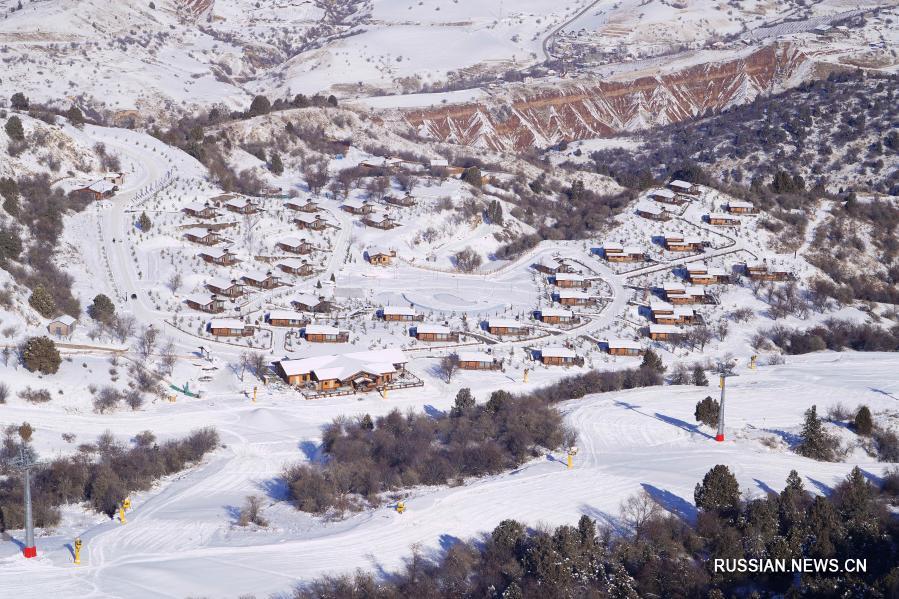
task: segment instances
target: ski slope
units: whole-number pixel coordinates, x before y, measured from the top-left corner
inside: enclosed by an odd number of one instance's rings
[[[788,359],[787,365],[737,369],[739,376],[729,379],[726,409],[727,441],[721,445],[711,440],[712,431],[694,425],[694,403],[717,389],[671,386],[589,396],[560,405],[567,423],[578,430],[580,448],[573,471],[566,470],[563,454],[542,456],[514,471],[453,488],[417,488],[407,500],[407,512],[399,516],[389,505],[331,523],[294,511],[285,501],[277,477],[284,464],[306,459],[319,441],[319,424],[340,414],[383,413],[394,407],[447,410],[453,394],[428,384],[420,394],[401,394],[388,401],[369,397],[357,402],[338,399],[305,403],[284,395],[263,396],[255,406],[233,395],[177,404],[170,410],[124,414],[115,422],[120,436],[148,428],[165,436],[182,434],[202,424],[217,425],[225,445],[198,467],[164,482],[158,490],[134,497],[134,509],[126,526],[98,517],[81,529],[70,527],[38,537],[39,558],[25,561],[14,544],[3,544],[0,556],[0,586],[9,597],[236,597],[247,592],[260,596],[288,590],[293,583],[323,574],[363,568],[396,569],[415,543],[428,552],[488,531],[504,518],[516,518],[530,525],[572,523],[583,513],[602,521],[615,521],[620,501],[643,488],[674,514],[693,518],[692,489],[713,464],[728,464],[750,496],[781,488],[788,472],[796,468],[813,491],[826,492],[856,465],[877,478],[885,468],[857,449],[844,463],[819,463],[798,456],[778,445],[772,449],[760,442],[764,437],[783,438],[797,434],[804,410],[816,403],[821,413],[838,401],[851,408],[863,402],[876,412],[899,413],[899,356],[892,354],[823,353]],[[233,527],[234,509],[250,493],[264,494],[269,529],[252,530]],[[453,386],[473,386],[480,401],[491,388],[526,389],[498,372],[484,377],[463,373]],[[99,432],[98,419],[89,415],[65,419],[68,430]],[[72,566],[68,543],[78,534],[86,542],[82,566]]]

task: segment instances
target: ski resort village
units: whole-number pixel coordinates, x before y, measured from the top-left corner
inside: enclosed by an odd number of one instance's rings
[[[899,597],[899,9],[894,2],[474,2],[463,0],[305,2],[0,0],[0,597],[211,598]]]

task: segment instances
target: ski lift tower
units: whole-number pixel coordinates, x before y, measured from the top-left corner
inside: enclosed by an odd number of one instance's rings
[[[30,472],[32,468],[38,464],[31,453],[26,451],[24,443],[20,448],[20,455],[11,461],[12,468],[23,472],[25,546],[23,549],[23,554],[25,558],[32,558],[37,556],[36,548],[34,538],[34,529],[32,512],[31,489],[31,481]]]
[[[723,442],[725,438],[724,431],[724,425],[725,387],[727,378],[733,376],[739,376],[732,371],[736,364],[735,360],[731,361],[724,361],[718,362],[716,370],[719,377],[720,394],[719,415],[719,420],[717,432],[715,439],[718,442]]]

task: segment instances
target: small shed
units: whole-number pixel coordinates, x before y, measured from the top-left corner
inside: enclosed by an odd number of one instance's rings
[[[75,331],[77,323],[76,319],[69,315],[65,314],[55,319],[54,319],[47,325],[47,329],[50,334],[59,337],[68,337]]]

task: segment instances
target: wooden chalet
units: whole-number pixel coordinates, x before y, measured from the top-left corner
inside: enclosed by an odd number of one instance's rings
[[[644,355],[645,351],[639,342],[622,339],[609,339],[604,342],[607,351],[610,355],[625,356],[639,356]]]
[[[568,289],[562,289],[555,293],[555,298],[560,304],[568,306],[583,306],[595,303],[595,299],[591,296],[583,291]]]
[[[788,268],[770,265],[765,262],[749,263],[744,265],[744,271],[748,278],[752,280],[767,281],[784,281],[792,279],[793,275]]]
[[[571,349],[564,347],[547,347],[540,350],[540,361],[545,365],[553,365],[570,366],[583,364],[583,360],[578,358],[577,354]]]
[[[304,259],[289,258],[279,261],[275,266],[286,273],[298,276],[309,276],[314,274],[314,266]]]
[[[323,313],[331,312],[332,307],[331,303],[322,297],[318,297],[310,294],[302,294],[291,300],[291,304],[295,309],[306,312]]]
[[[664,235],[664,246],[666,250],[674,252],[691,252],[702,251],[704,247],[704,242],[701,238],[695,237],[690,237],[672,233]]]
[[[709,224],[716,226],[730,226],[732,227],[741,225],[741,220],[735,215],[728,213],[711,213],[707,215]]]
[[[302,230],[314,230],[319,231],[325,229],[328,225],[328,223],[320,214],[316,213],[314,214],[302,214],[296,217],[293,221],[298,228]]]
[[[225,203],[233,199],[238,197],[237,194],[231,193],[224,193],[212,197],[208,200],[216,207],[223,207]]]
[[[589,286],[589,283],[583,275],[575,273],[556,273],[553,277],[554,285],[560,288],[585,288]]]
[[[687,265],[687,279],[691,285],[704,285],[730,283],[730,278],[728,274],[724,269],[718,268],[710,268],[700,262]]]
[[[227,210],[238,214],[247,215],[253,214],[259,211],[259,207],[254,202],[248,198],[239,196],[224,202],[224,208]]]
[[[682,194],[691,196],[695,196],[699,195],[699,190],[698,186],[692,183],[681,180],[673,180],[668,183],[668,188],[678,194]]]
[[[189,216],[202,219],[211,219],[216,217],[217,213],[213,206],[207,203],[193,202],[185,205],[182,209],[183,212]]]
[[[277,327],[291,327],[298,328],[306,326],[311,321],[306,314],[299,312],[284,310],[272,310],[265,316],[265,320],[269,325]]]
[[[701,286],[686,286],[679,282],[666,282],[662,285],[666,301],[674,305],[701,303],[705,303],[707,299],[705,289]]]
[[[457,354],[458,362],[458,368],[464,370],[499,370],[502,366],[502,360],[498,359],[491,355],[483,352],[461,352]]]
[[[422,324],[415,327],[415,338],[420,341],[427,342],[457,342],[459,339],[459,333],[452,331],[449,327],[442,325]]]
[[[726,211],[732,214],[751,215],[758,214],[758,210],[752,203],[738,200],[730,200],[726,206]]]
[[[356,215],[364,215],[372,213],[374,210],[374,204],[368,200],[362,201],[351,199],[347,199],[340,207],[343,211]]]
[[[119,186],[124,184],[124,173],[120,172],[108,172],[102,177],[107,181],[111,183],[115,186]]]
[[[279,278],[270,271],[255,270],[242,275],[240,280],[250,286],[262,289],[272,289],[278,287],[280,284]]]
[[[514,320],[504,319],[491,319],[487,321],[487,329],[491,334],[499,336],[523,336],[530,333],[530,327]]]
[[[373,212],[361,220],[367,226],[384,230],[389,230],[399,226],[399,223],[389,215],[385,213],[375,213]]]
[[[70,193],[79,196],[92,200],[97,201],[114,196],[118,189],[117,185],[106,179],[100,179],[80,188],[74,190]]]
[[[219,298],[213,294],[197,294],[186,297],[186,303],[191,309],[209,313],[219,313],[224,311],[224,300]]]
[[[194,227],[184,231],[184,237],[189,241],[200,244],[210,246],[219,243],[221,240],[220,236],[214,230],[201,227]]]
[[[680,196],[672,190],[663,188],[661,189],[657,189],[649,192],[649,197],[658,202],[679,206],[685,204],[688,200],[682,196]]]
[[[288,209],[300,212],[309,213],[314,213],[320,211],[320,206],[315,201],[310,198],[293,198],[285,201],[285,207]]]
[[[50,334],[59,337],[68,337],[75,331],[77,324],[77,320],[73,317],[67,314],[64,314],[54,319],[47,325],[47,329]]]
[[[276,248],[294,254],[310,254],[313,248],[311,244],[305,239],[297,237],[288,237],[281,240],[276,243]]]
[[[535,316],[539,321],[548,324],[566,324],[574,322],[575,318],[572,311],[563,309],[549,308],[543,308],[536,311]]]
[[[366,253],[368,262],[373,265],[380,266],[387,266],[391,264],[393,258],[396,257],[396,251],[378,248],[370,248]]]
[[[664,221],[669,219],[670,217],[667,211],[663,208],[654,204],[646,202],[641,202],[636,207],[636,212],[638,216],[652,220]]]
[[[406,306],[385,306],[380,311],[380,317],[386,321],[413,321],[420,320],[421,317],[416,314],[413,308]]]
[[[237,261],[236,255],[231,252],[227,249],[212,248],[199,252],[198,255],[203,261],[222,266],[230,266],[236,263]]]
[[[400,195],[388,194],[383,197],[384,201],[389,204],[402,207],[410,207],[415,206],[416,202],[414,198],[409,192],[404,195]]]
[[[646,257],[644,251],[640,248],[633,246],[623,246],[622,244],[614,242],[605,242],[602,247],[602,253],[606,260],[610,262],[616,263],[637,262],[644,261]]]
[[[237,298],[243,296],[243,287],[235,280],[215,277],[208,280],[205,285],[208,290],[212,293],[219,296],[224,296],[230,298]]]
[[[405,366],[408,360],[403,352],[397,349],[375,350],[284,360],[275,363],[275,368],[278,373],[290,386],[310,386],[317,391],[332,391],[344,388],[349,393],[370,391],[390,385],[400,375],[406,373]]]
[[[255,327],[249,325],[238,319],[213,319],[208,324],[208,330],[213,336],[220,337],[241,337],[252,336],[255,332]]]
[[[697,317],[693,309],[685,306],[672,306],[670,311],[666,310],[652,311],[652,320],[657,324],[665,324],[669,325],[682,324],[692,324],[696,321]]]
[[[308,324],[303,330],[303,335],[307,342],[314,343],[345,343],[349,341],[349,332],[328,325]]]
[[[652,340],[661,341],[672,341],[681,338],[684,334],[682,330],[676,326],[664,324],[650,324],[648,330],[649,336]]]

